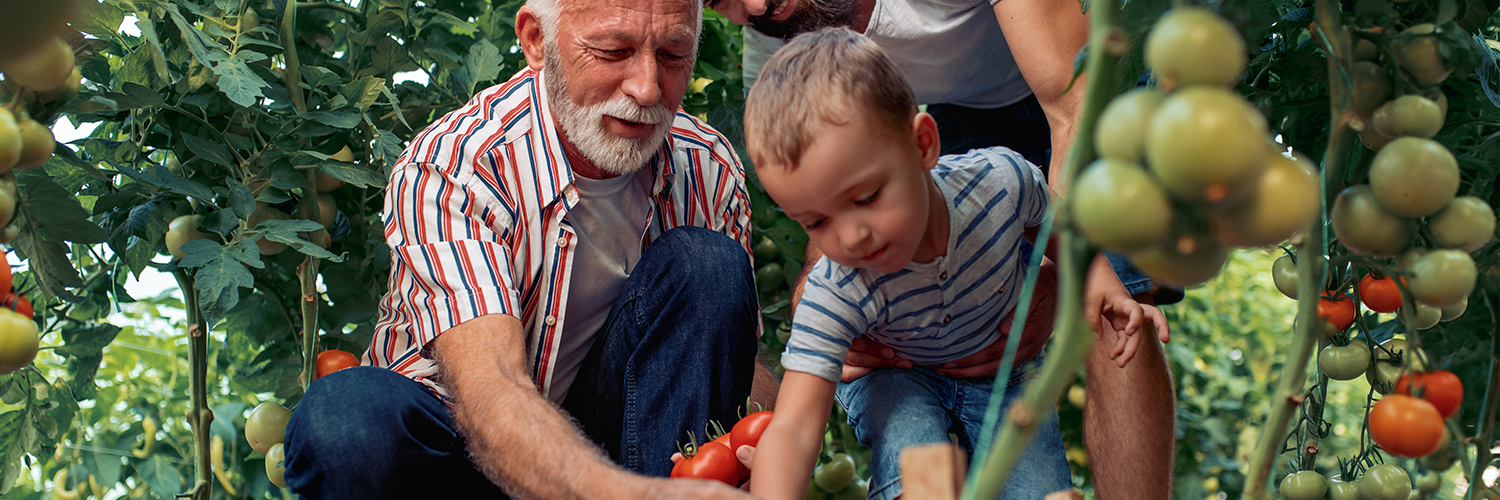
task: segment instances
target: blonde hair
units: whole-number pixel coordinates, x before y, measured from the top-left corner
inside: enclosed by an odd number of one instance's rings
[[[862,35],[842,27],[832,27],[798,35],[766,61],[758,80],[747,96],[744,122],[747,151],[755,165],[776,164],[791,168],[798,162],[810,143],[816,127],[815,120],[841,125],[862,117],[875,120],[897,134],[906,132],[917,109],[912,91],[901,73],[877,45]]]

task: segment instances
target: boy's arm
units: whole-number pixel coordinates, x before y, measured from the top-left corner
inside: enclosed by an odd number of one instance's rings
[[[773,419],[761,437],[755,451],[750,484],[751,494],[764,499],[801,499],[806,496],[810,478],[814,469],[834,397],[835,383],[810,373],[795,371],[787,371],[782,381]]]

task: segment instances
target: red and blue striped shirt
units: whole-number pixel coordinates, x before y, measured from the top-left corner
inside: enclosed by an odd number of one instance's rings
[[[393,254],[389,290],[379,305],[380,318],[362,364],[389,368],[426,385],[446,397],[438,376],[439,368],[423,348],[439,334],[470,319],[489,314],[506,314],[519,318],[526,333],[533,379],[542,395],[549,394],[565,314],[576,236],[563,216],[580,200],[549,109],[541,72],[525,69],[505,83],[486,89],[418,134],[394,166],[384,204],[385,236]],[[630,229],[642,235],[644,245],[670,228],[688,225],[712,229],[732,237],[750,252],[750,210],[743,167],[726,138],[696,118],[679,110],[668,138],[650,166],[655,174],[648,227]]]

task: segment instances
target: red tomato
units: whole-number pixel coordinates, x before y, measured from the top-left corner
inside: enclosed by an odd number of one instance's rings
[[[760,411],[747,415],[735,424],[731,431],[731,450],[738,450],[740,446],[757,446],[759,439],[772,420],[773,411]]]
[[[11,267],[6,258],[0,258],[0,295],[9,294],[12,289],[12,276]]]
[[[346,351],[338,350],[328,350],[319,353],[317,359],[316,378],[320,378],[327,375],[343,369],[358,366],[360,363],[356,356]]]
[[[728,447],[714,441],[700,446],[692,457],[684,458],[675,464],[670,474],[671,478],[687,478],[716,480],[736,487],[743,478],[740,471],[743,466]]]
[[[1403,305],[1403,297],[1395,279],[1389,276],[1377,278],[1372,273],[1363,277],[1358,285],[1359,295],[1365,306],[1374,311],[1384,313],[1389,313],[1397,310]]]
[[[0,298],[0,307],[10,308],[20,314],[29,318],[34,316],[33,308],[29,301],[23,296],[14,293],[10,293]]]
[[[1396,385],[1396,393],[1406,395],[1413,395],[1413,378],[1417,387],[1422,391],[1421,397],[1434,405],[1444,419],[1453,415],[1462,404],[1463,394],[1463,389],[1461,381],[1455,374],[1446,370],[1440,370],[1428,373],[1418,373],[1402,375]]]
[[[1434,405],[1425,400],[1398,394],[1391,394],[1377,401],[1368,414],[1370,436],[1384,450],[1395,455],[1411,458],[1423,457],[1437,450],[1441,444],[1443,433],[1443,418]]]
[[[1347,298],[1333,299],[1325,298],[1319,301],[1318,306],[1318,316],[1324,319],[1334,326],[1340,331],[1347,329],[1354,321],[1356,310],[1353,301]]]

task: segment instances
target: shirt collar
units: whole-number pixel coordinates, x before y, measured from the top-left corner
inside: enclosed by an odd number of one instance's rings
[[[536,129],[540,130],[549,160],[545,165],[536,165],[542,168],[551,169],[549,173],[538,172],[539,175],[551,175],[555,181],[546,187],[557,187],[551,192],[543,192],[544,198],[555,200],[559,194],[568,194],[569,205],[577,201],[577,196],[574,176],[563,148],[556,121],[551,113],[550,101],[545,80],[545,71],[534,70],[535,74],[534,93],[538,109],[535,115],[538,121]],[[653,170],[652,195],[659,195],[675,178],[677,166],[671,153],[679,144],[673,134],[669,134],[650,164],[645,167]]]

